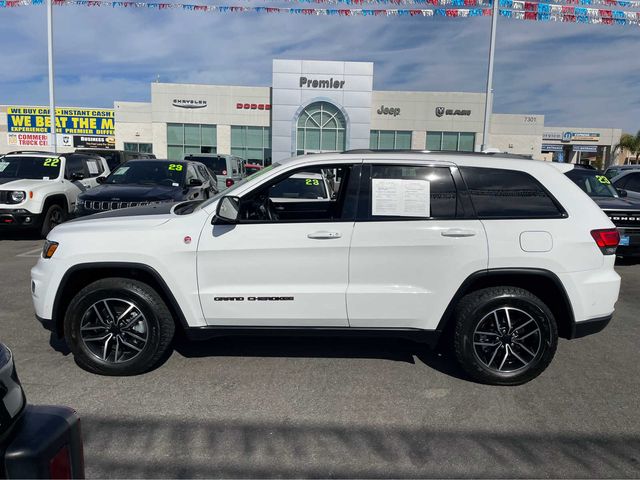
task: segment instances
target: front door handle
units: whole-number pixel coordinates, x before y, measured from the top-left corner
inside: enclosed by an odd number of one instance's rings
[[[341,234],[338,232],[321,231],[317,231],[317,232],[310,233],[306,236],[311,239],[334,239],[341,238]]]
[[[456,238],[469,237],[475,236],[477,232],[474,230],[465,229],[457,228],[453,228],[451,229],[445,230],[441,232],[441,235],[447,237],[452,237]]]

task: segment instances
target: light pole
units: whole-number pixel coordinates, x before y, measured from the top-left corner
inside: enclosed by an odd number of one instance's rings
[[[57,154],[57,140],[56,136],[55,111],[54,80],[53,48],[53,33],[52,10],[52,0],[47,0],[47,20],[48,42],[48,70],[49,92],[50,119],[51,127],[50,129],[52,142],[53,152]]]
[[[493,90],[492,86],[493,80],[494,60],[497,18],[499,14],[499,0],[493,0],[492,9],[492,18],[490,40],[489,57],[485,105],[485,111],[483,129],[483,139],[481,149],[482,152],[490,147],[489,136],[490,123],[493,104]]]

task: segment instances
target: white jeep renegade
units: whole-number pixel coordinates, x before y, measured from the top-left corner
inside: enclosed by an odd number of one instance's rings
[[[39,229],[42,236],[46,236],[52,228],[64,221],[68,215],[74,211],[77,197],[82,191],[97,185],[97,177],[109,175],[109,169],[105,159],[96,155],[79,153],[61,154],[42,152],[19,151],[0,156],[0,231],[10,228],[24,228]]]
[[[482,382],[504,385],[523,384],[540,374],[552,361],[559,337],[576,338],[600,331],[611,319],[621,282],[613,267],[619,234],[602,210],[563,173],[573,166],[479,154],[349,153],[297,157],[272,165],[206,202],[151,206],[96,215],[56,227],[50,234],[38,264],[32,270],[32,292],[37,317],[63,335],[81,367],[100,374],[125,375],[141,373],[154,367],[168,350],[176,327],[193,339],[276,330],[285,333],[390,335],[408,337],[433,345],[440,339],[453,342],[458,360],[471,377]],[[331,179],[333,196],[309,203],[305,188],[312,188],[317,177]],[[289,201],[272,202],[272,193]],[[311,181],[287,181],[307,176]]]

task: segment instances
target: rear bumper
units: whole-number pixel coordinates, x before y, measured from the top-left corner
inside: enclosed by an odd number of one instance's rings
[[[42,222],[42,214],[34,214],[25,209],[0,209],[0,228],[23,228],[38,227]]]
[[[607,316],[593,319],[586,321],[576,323],[574,322],[572,326],[571,339],[575,339],[580,338],[597,333],[603,330],[610,322],[612,318],[612,314]]]

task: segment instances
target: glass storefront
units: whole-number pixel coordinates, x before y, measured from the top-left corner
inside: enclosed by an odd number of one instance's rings
[[[306,107],[300,115],[297,122],[297,142],[296,150],[297,154],[342,151],[346,150],[346,121],[341,111],[331,103],[325,102],[316,102]]]
[[[183,159],[185,155],[189,154],[212,153],[217,153],[217,134],[216,125],[194,124],[181,124],[169,123],[167,126],[167,149],[168,159],[177,160]]]
[[[429,131],[426,136],[426,149],[432,151],[462,151],[473,152],[475,148],[475,133],[471,132],[433,132]]]
[[[263,165],[269,165],[271,162],[271,129],[267,127],[241,126],[231,126],[231,154],[242,158],[246,160],[250,163],[257,163]]]
[[[373,150],[411,150],[412,131],[374,130],[371,130],[370,135],[370,148]]]

